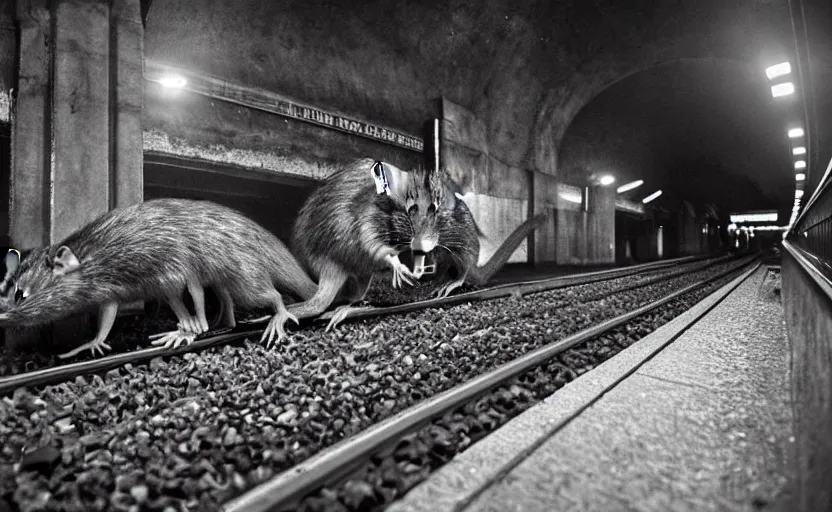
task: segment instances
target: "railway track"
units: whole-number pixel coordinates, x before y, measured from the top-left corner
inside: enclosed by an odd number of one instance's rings
[[[352,311],[346,319],[356,319],[407,313],[424,309],[533,293],[619,279],[628,278],[628,282],[620,289],[630,289],[652,282],[731,260],[735,257],[730,255],[717,258],[689,257],[609,270],[501,285],[442,298],[425,300],[383,307],[367,307]],[[63,362],[53,357],[46,367],[11,375],[0,377],[0,396],[22,386],[36,386],[57,383],[83,375],[110,370],[128,364],[136,364],[158,357],[176,356],[242,340],[263,333],[255,325],[242,320],[236,330],[213,331],[201,336],[191,345],[175,348],[151,347],[111,353],[99,358],[69,363]],[[302,323],[302,325],[327,322],[333,314],[329,312],[316,319]],[[659,276],[650,274],[665,269],[671,269],[666,273]],[[290,332],[294,330],[294,326],[286,325]]]
[[[744,262],[705,281],[688,286],[634,310],[544,346],[462,384],[425,400],[393,416],[314,456],[224,504],[224,512],[251,512],[298,509],[304,497],[326,486],[333,486],[368,462],[371,457],[389,454],[391,446],[409,434],[452,411],[459,409],[494,389],[506,384],[572,348],[616,329],[710,283],[735,275],[738,269],[749,265]],[[759,262],[734,280],[732,290],[759,267]]]
[[[368,324],[359,320],[325,336],[320,328],[302,329],[292,335],[298,339],[281,354],[267,351],[255,344],[241,348],[229,347],[198,357],[190,352],[260,334],[258,329],[197,341],[193,346],[176,350],[150,349],[138,359],[135,352],[110,356],[109,361],[93,360],[0,380],[4,393],[22,387],[63,381],[40,400],[65,405],[39,418],[42,423],[73,424],[81,435],[70,434],[62,450],[64,462],[58,469],[89,475],[99,458],[121,461],[118,474],[127,474],[158,456],[167,462],[144,483],[88,480],[79,486],[91,492],[107,488],[111,504],[143,501],[145,508],[162,510],[187,500],[191,509],[210,510],[227,500],[227,510],[271,510],[275,502],[263,503],[263,496],[280,496],[280,503],[298,502],[306,493],[339,480],[334,473],[322,472],[319,460],[353,467],[392,438],[366,444],[365,437],[396,417],[404,417],[393,431],[400,437],[401,424],[411,430],[428,419],[407,407],[434,404],[431,418],[449,409],[427,388],[446,393],[460,384],[476,396],[471,385],[499,364],[534,354],[533,338],[559,342],[560,353],[615,326],[620,326],[737,272],[752,258],[722,259],[687,263],[686,271],[708,276],[693,285],[680,286],[686,275],[674,268],[663,276],[645,275],[611,285],[623,276],[595,280],[595,286],[564,284],[564,278],[549,280],[550,290],[540,291],[542,281],[502,287],[500,299],[479,291],[483,306],[473,299],[440,313],[434,300],[402,311],[401,306],[361,314],[382,317],[368,333]],[[507,315],[472,333],[452,326],[454,318],[477,319],[477,308],[496,310],[528,293],[535,293],[519,319]],[[564,321],[553,332],[531,324],[560,308],[571,313],[616,302],[622,312],[626,303],[636,303],[642,307],[625,315],[595,315]],[[407,367],[409,375],[396,375],[396,385],[407,394],[406,400],[386,398],[384,387],[392,376],[385,369]],[[29,482],[35,488],[48,488],[59,501],[63,475],[52,473]],[[346,464],[331,453],[344,453],[337,440],[348,439],[347,445],[361,454]],[[495,356],[492,367],[476,367],[465,354],[479,350],[478,356]],[[434,343],[428,331],[420,342],[413,334],[413,325],[427,325],[443,343]],[[116,383],[119,405],[89,414],[89,410],[116,398],[111,383]],[[191,459],[203,462],[197,474],[189,474],[181,462]],[[19,389],[7,403],[28,403],[27,392]],[[437,371],[444,358],[463,362],[456,368]],[[379,396],[350,399],[369,385]],[[650,297],[665,295],[664,301],[634,301],[637,292]],[[515,332],[523,324],[530,332],[511,341],[506,333]],[[303,485],[287,477],[297,473],[308,479]],[[32,424],[20,424],[10,430],[33,429]],[[216,420],[224,425],[213,430],[207,426]],[[159,356],[184,355],[167,362]],[[105,498],[83,501],[89,507]],[[404,313],[394,320],[386,316],[393,312]],[[150,366],[132,366],[150,358]],[[395,340],[382,348],[379,339]],[[472,341],[481,345],[455,349]],[[272,482],[275,471],[288,470]],[[234,379],[249,372],[241,385]],[[181,487],[164,486],[163,478]],[[107,375],[82,376],[109,370]],[[187,424],[204,425],[195,430]],[[201,494],[206,502],[192,498]]]

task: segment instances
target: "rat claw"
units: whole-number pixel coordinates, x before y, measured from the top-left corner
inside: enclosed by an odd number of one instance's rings
[[[106,342],[93,340],[63,354],[59,354],[57,357],[61,359],[65,359],[76,355],[85,350],[90,350],[92,355],[95,356],[97,351],[102,355],[104,354],[104,349],[111,350],[111,347]]]
[[[285,322],[289,319],[291,314],[287,312],[281,312],[271,317],[268,325],[261,336],[261,343],[264,343],[266,348],[270,349],[280,343],[286,336],[284,328]],[[277,339],[275,341],[275,335]]]
[[[335,309],[332,317],[325,330],[326,333],[333,329],[344,320],[345,320],[350,312],[357,309],[348,305],[343,305]]]
[[[297,325],[299,325],[299,321],[296,315],[293,314],[287,311],[286,311],[285,315],[287,319],[287,320],[291,320]]]
[[[464,280],[458,280],[447,284],[441,287],[436,294],[437,298],[442,298],[446,297],[454,290],[459,287],[463,284]]]
[[[188,346],[196,339],[197,334],[181,328],[179,330],[162,333],[151,336],[150,339],[157,338],[150,343],[155,346],[164,346],[164,348],[178,348],[184,341]]]

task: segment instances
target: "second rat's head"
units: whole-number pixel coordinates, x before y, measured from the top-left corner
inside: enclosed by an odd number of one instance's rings
[[[24,301],[30,296],[45,288],[52,286],[66,280],[78,278],[78,271],[81,267],[80,262],[71,249],[65,246],[35,249],[21,261],[17,270],[14,299],[16,303]]]

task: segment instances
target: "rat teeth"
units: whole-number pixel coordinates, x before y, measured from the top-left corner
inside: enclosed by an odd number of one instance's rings
[[[413,274],[417,279],[426,274],[434,274],[436,265],[431,265],[425,266],[425,255],[420,254],[414,256],[414,263]]]
[[[423,275],[424,271],[424,262],[425,258],[424,254],[414,255],[414,266],[413,271],[414,277],[419,278]]]

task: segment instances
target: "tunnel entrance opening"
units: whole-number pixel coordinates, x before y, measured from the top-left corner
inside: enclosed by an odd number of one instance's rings
[[[314,180],[279,175],[275,173],[216,164],[204,161],[145,154],[144,171],[144,200],[163,198],[181,198],[207,200],[238,210],[273,233],[288,246],[294,221],[301,206],[317,185]]]

